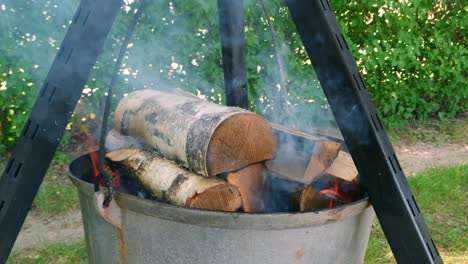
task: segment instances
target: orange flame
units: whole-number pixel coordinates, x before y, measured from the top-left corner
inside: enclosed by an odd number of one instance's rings
[[[97,151],[93,151],[88,155],[90,155],[91,163],[93,171],[93,181],[100,174],[99,165],[98,167],[99,157],[99,152]],[[120,172],[117,170],[112,170],[105,164],[104,164],[106,172],[108,173],[111,178],[112,183],[112,187],[116,188],[121,186],[120,176]],[[105,186],[105,182],[102,178],[99,183],[100,186]]]
[[[332,208],[337,205],[344,203],[348,203],[352,202],[355,195],[355,191],[359,188],[358,181],[358,176],[353,181],[349,182],[345,182],[334,178],[331,182],[331,187],[320,191],[319,193],[325,196],[328,200],[328,208]]]
[[[97,177],[98,176],[100,172],[99,171],[98,164],[99,156],[97,151],[94,151],[90,152],[90,157],[93,170],[93,176],[92,174],[93,179]]]
[[[99,164],[99,158],[98,145],[95,139],[99,136],[99,128],[101,124],[101,121],[96,114],[92,112],[82,100],[79,100],[78,104],[75,110],[75,114],[76,122],[73,122],[74,126],[72,126],[72,141],[76,142],[78,152],[89,152],[92,169],[92,180],[94,180],[100,175]],[[112,187],[120,187],[120,175],[117,170],[113,170],[104,164],[106,172],[112,177]],[[105,181],[101,179],[99,183],[100,186],[105,186]],[[97,107],[97,102],[90,102]],[[92,100],[90,97],[88,100]]]

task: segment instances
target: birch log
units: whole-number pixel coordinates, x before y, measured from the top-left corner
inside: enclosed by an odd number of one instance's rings
[[[251,164],[271,159],[275,153],[276,143],[272,128],[264,118],[251,112],[235,107],[228,107],[215,104],[190,96],[153,90],[140,90],[130,94],[121,100],[115,111],[115,129],[123,135],[129,135],[141,138],[147,144],[153,147],[166,158],[174,161],[204,176],[214,176],[221,173],[235,171]]]
[[[236,211],[241,207],[242,203],[240,194],[236,187],[220,179],[214,178],[207,178],[188,171],[178,166],[172,162],[159,157],[154,153],[136,149],[123,149],[107,153],[106,157],[115,162],[119,162],[127,167],[131,175],[137,179],[152,195],[161,200],[173,204],[193,208],[223,211]]]

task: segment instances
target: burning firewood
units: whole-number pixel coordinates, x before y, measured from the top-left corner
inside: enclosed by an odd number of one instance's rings
[[[304,178],[308,180],[309,182],[321,175],[333,164],[338,155],[341,145],[338,143],[328,140],[321,140],[315,143],[312,155],[304,175]]]
[[[283,212],[296,211],[298,210],[297,206],[298,196],[297,196],[304,187],[304,184],[299,182],[290,180],[281,175],[278,174],[273,171],[266,169],[265,172],[264,187],[263,196],[262,196],[264,203],[265,211],[272,212]]]
[[[243,203],[243,208],[244,212],[257,212],[262,211],[263,207],[262,202],[263,174],[265,167],[263,163],[257,163],[242,169],[235,172],[228,173],[226,178],[229,183],[237,187],[241,195]]]
[[[334,207],[340,205],[358,200],[363,197],[363,193],[359,185],[357,177],[350,181],[328,174],[324,174],[318,178],[310,185],[306,185],[304,188],[293,195],[296,205],[297,210],[302,211],[311,211]]]
[[[304,189],[299,192],[295,194],[297,198],[297,210],[302,212],[309,211],[314,211],[322,209],[327,208],[328,203],[330,198],[322,194],[317,190],[311,186],[305,186]]]
[[[137,179],[150,193],[162,201],[166,201],[172,204],[193,208],[224,211],[236,211],[241,207],[242,203],[240,194],[236,187],[220,179],[214,178],[207,178],[188,171],[178,166],[172,162],[159,157],[157,154],[142,150],[136,149],[121,149],[106,154],[106,157],[114,162],[121,163],[127,167],[131,175]]]
[[[326,174],[347,181],[351,181],[355,179],[357,177],[358,173],[357,169],[354,164],[353,160],[350,154],[346,152],[342,151],[340,151],[338,155],[338,156],[330,167],[326,170]]]
[[[205,176],[214,176],[222,173],[234,171],[254,163],[272,159],[274,155],[276,146],[273,130],[265,118],[240,108],[222,106],[199,99],[192,96],[185,96],[180,93],[171,93],[153,90],[141,90],[132,93],[122,99],[115,111],[115,130],[120,133],[140,138],[147,144],[156,149],[161,155]]]
[[[273,125],[277,139],[277,152],[275,159],[265,162],[268,169],[290,180],[296,181],[304,183],[309,183],[322,174],[330,167],[340,151],[341,144],[324,138],[312,136],[294,129],[288,128],[278,125]]]

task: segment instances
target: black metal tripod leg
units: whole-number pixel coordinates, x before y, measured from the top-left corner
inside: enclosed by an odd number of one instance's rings
[[[419,211],[412,193],[379,118],[351,53],[330,4],[327,0],[285,0],[308,54],[310,58],[339,127],[359,172],[360,179],[369,195],[378,218],[395,257],[399,263],[442,263],[441,259],[422,216]]]
[[[218,10],[220,26],[222,53],[224,76],[224,80],[226,99],[226,104],[229,106],[236,106],[244,108],[248,108],[247,81],[247,71],[245,49],[244,26],[244,21],[243,0],[218,0]]]
[[[22,134],[13,150],[13,154],[0,181],[0,263],[5,263],[8,257],[32,203],[61,139],[93,67],[99,55],[121,5],[121,1],[106,0],[104,1],[82,0],[74,17],[58,53],[51,67],[38,97],[32,109]]]

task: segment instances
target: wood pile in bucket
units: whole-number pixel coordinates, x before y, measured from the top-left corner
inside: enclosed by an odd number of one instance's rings
[[[115,111],[114,128],[106,137],[106,157],[112,162],[123,166],[154,198],[171,204],[200,209],[224,211],[263,212],[288,210],[307,211],[323,209],[356,200],[357,171],[349,154],[343,151],[340,144],[325,138],[312,136],[293,129],[271,124],[264,118],[252,112],[240,108],[223,106],[208,102],[186,92],[180,91],[166,92],[154,90],[139,90],[128,95],[120,101]],[[349,191],[341,192],[342,186]]]

